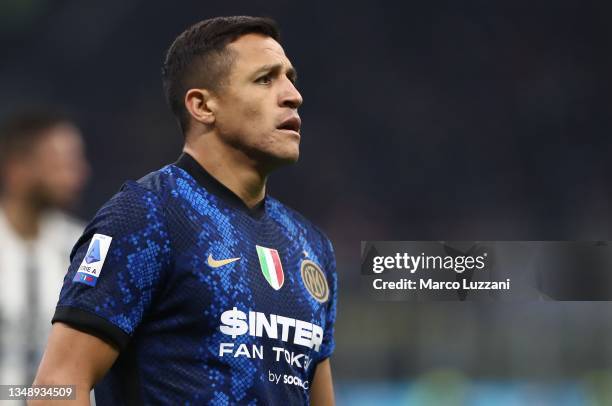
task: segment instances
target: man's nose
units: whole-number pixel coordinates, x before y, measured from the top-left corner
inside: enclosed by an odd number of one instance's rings
[[[292,82],[287,78],[285,78],[285,85],[280,95],[280,105],[283,107],[287,107],[291,108],[296,109],[303,103],[303,99],[300,93]]]

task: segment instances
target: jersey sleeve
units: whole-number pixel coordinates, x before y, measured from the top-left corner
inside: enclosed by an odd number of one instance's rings
[[[325,324],[322,343],[319,358],[321,361],[330,357],[333,352],[335,347],[334,332],[334,327],[336,319],[337,297],[337,281],[336,262],[332,244],[327,238],[326,240],[328,248],[327,253],[326,269],[325,269],[329,287],[329,299],[327,304]]]
[[[89,224],[73,249],[70,258],[71,264],[65,278],[52,323],[61,322],[110,342],[120,349],[124,349],[140,323],[146,315],[160,286],[170,262],[170,241],[163,208],[157,195],[133,182],[125,184],[117,195],[104,205]]]

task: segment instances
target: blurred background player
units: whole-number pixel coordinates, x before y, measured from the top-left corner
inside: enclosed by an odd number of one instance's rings
[[[86,161],[81,133],[74,123],[62,113],[47,109],[21,111],[7,118],[0,127],[0,382],[4,384],[28,384],[32,382],[51,326],[50,322],[69,261],[68,257],[73,244],[82,232],[83,224],[63,212],[76,202],[88,177],[89,167]]]

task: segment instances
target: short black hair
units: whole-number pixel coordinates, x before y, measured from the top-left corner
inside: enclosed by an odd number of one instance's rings
[[[212,90],[217,90],[230,70],[233,60],[232,55],[227,51],[226,46],[240,37],[250,33],[259,33],[279,41],[281,37],[276,22],[270,18],[246,16],[231,16],[214,18],[201,21],[189,27],[177,37],[165,54],[162,70],[162,77],[166,99],[172,111],[176,117],[183,134],[188,129],[189,115],[184,105],[184,95],[190,88],[206,88]]]
[[[24,155],[30,153],[34,147],[45,135],[46,131],[56,126],[63,124],[72,124],[73,120],[64,111],[54,108],[40,107],[42,108],[33,108],[17,111],[6,117],[4,121],[0,124],[0,167],[4,166],[6,161],[17,156]]]

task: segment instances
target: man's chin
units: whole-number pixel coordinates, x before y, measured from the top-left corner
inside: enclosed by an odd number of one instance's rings
[[[296,151],[291,153],[287,155],[285,159],[287,164],[292,164],[296,163],[299,159],[299,150]]]

